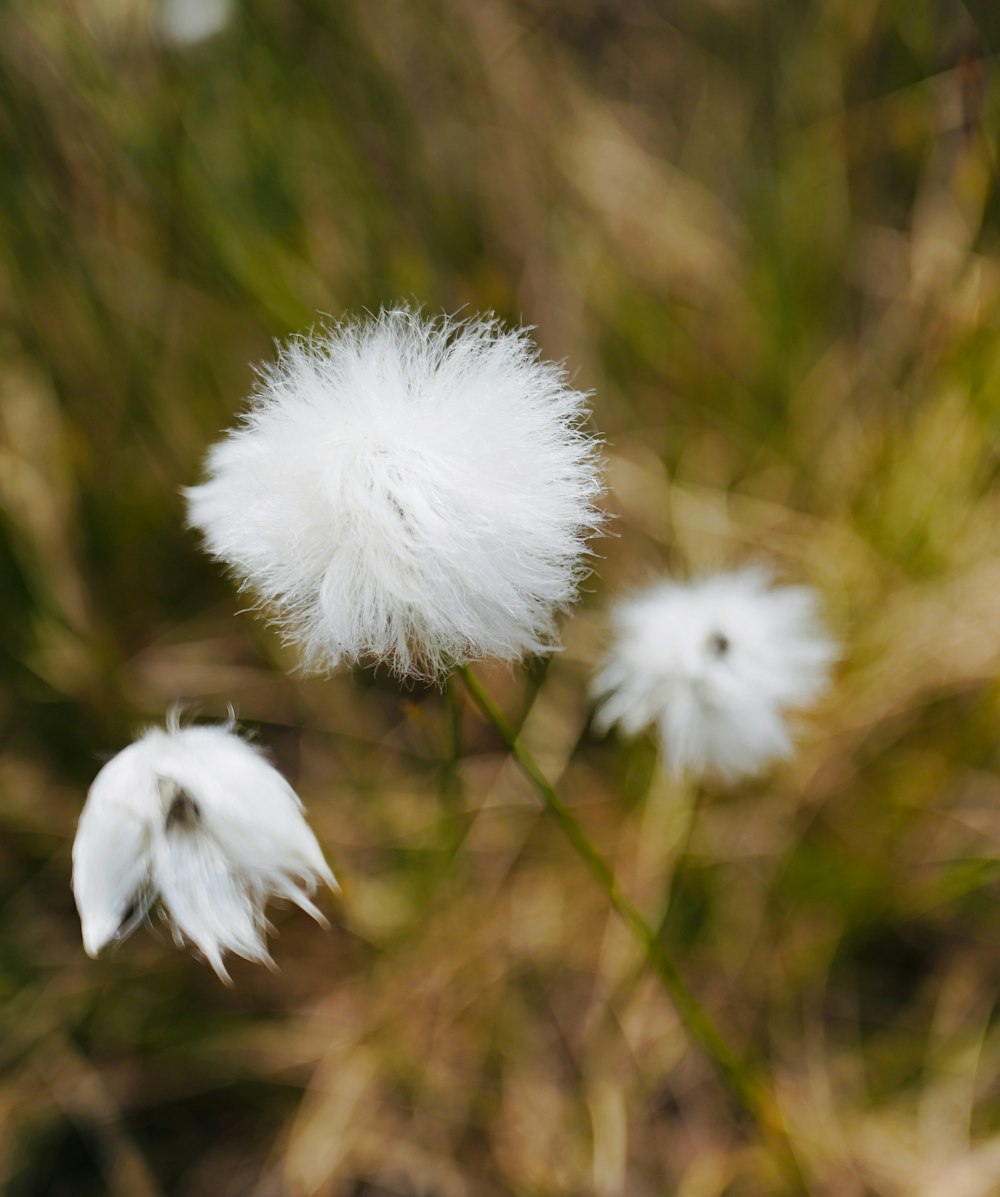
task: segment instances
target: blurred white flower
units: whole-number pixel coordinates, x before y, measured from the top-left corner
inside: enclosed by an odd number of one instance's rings
[[[264,368],[244,422],[209,452],[206,482],[187,491],[190,523],[202,531],[208,549],[258,595],[292,642],[299,644],[307,669],[383,661],[398,673],[437,678],[456,662],[486,657],[511,659],[554,647],[556,613],[574,600],[587,538],[601,523],[593,502],[601,491],[597,442],[583,430],[587,396],[569,387],[562,366],[540,360],[526,329],[506,330],[493,318],[428,320],[405,307],[294,339],[281,349],[276,364]]]
[[[233,13],[232,0],[159,0],[155,15],[156,28],[163,40],[178,46],[191,45],[208,39],[221,31],[229,22]]]
[[[628,735],[655,728],[665,763],[674,774],[716,772],[730,779],[754,774],[793,750],[785,712],[808,705],[823,692],[838,651],[820,623],[815,592],[803,586],[775,586],[765,570],[749,569],[708,576],[688,583],[662,581],[619,603],[613,611],[613,644],[591,686],[600,704],[595,725],[602,731],[617,723]]]
[[[153,728],[106,764],[95,779],[80,819],[73,850],[73,890],[81,920],[84,945],[90,956],[131,934],[157,902],[180,945],[188,940],[199,949],[222,979],[229,980],[221,957],[230,951],[249,960],[271,964],[264,937],[269,925],[263,912],[269,897],[288,898],[325,926],[326,920],[309,898],[319,880],[338,888],[293,790],[260,753],[225,726],[180,727],[174,715],[165,730]]]

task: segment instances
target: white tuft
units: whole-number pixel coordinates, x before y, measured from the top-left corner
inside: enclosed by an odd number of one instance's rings
[[[227,952],[267,964],[265,904],[272,897],[287,898],[324,923],[309,896],[319,881],[338,888],[293,790],[261,753],[223,726],[180,728],[173,718],[166,729],[152,729],[105,765],[93,783],[79,823],[73,850],[73,890],[81,919],[84,947],[93,957],[112,942],[126,938],[157,902],[179,941],[196,945],[223,979],[228,979],[222,956]]]
[[[160,0],[155,15],[156,28],[163,40],[177,46],[191,45],[208,39],[220,32],[229,22],[233,14],[232,0]]]
[[[730,779],[755,774],[771,762],[790,754],[793,746],[784,716],[788,710],[807,706],[823,692],[838,652],[819,621],[816,594],[807,587],[776,587],[764,570],[749,569],[712,575],[687,584],[664,580],[618,604],[613,613],[614,642],[591,687],[600,704],[596,723],[600,731],[618,723],[628,735],[655,728],[665,762],[675,775],[713,770]]]
[[[506,330],[493,318],[428,320],[405,307],[294,339],[281,349],[276,363],[264,369],[243,423],[209,451],[206,482],[187,491],[190,523],[202,531],[208,549],[257,594],[314,671],[349,664],[384,662],[398,673],[436,679],[457,662],[487,657],[511,660],[555,647],[555,615],[575,599],[587,539],[601,524],[594,502],[601,491],[597,442],[583,430],[587,396],[569,387],[562,366],[540,360],[526,329]]]

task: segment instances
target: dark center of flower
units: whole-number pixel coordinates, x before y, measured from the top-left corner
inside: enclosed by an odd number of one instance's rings
[[[707,643],[710,653],[717,658],[722,658],[728,653],[731,647],[731,643],[728,637],[720,631],[714,631],[709,637]]]
[[[166,813],[164,824],[165,831],[169,832],[175,829],[192,827],[199,821],[200,815],[199,807],[192,797],[182,789],[178,789]]]

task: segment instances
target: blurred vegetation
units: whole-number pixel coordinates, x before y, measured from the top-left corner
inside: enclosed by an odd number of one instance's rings
[[[737,1046],[766,1059],[810,1190],[832,1197],[985,1197],[1000,1191],[1000,1026],[997,1021],[1000,662],[1000,369],[997,18],[987,7],[880,0],[249,0],[208,4],[221,26],[211,38],[184,40],[179,0],[9,0],[0,6],[0,689],[0,1183],[14,1197],[264,1197],[764,1195],[784,1191],[753,1130],[738,1118],[599,893],[465,699],[365,675],[306,680],[185,531],[179,488],[196,480],[204,449],[231,420],[273,340],[316,320],[410,297],[434,310],[487,309],[534,324],[545,354],[568,360],[607,437],[614,530],[560,656],[488,679],[559,787],[652,919],[673,892],[665,929],[691,983]],[[161,935],[143,930],[107,960],[85,958],[68,884],[74,821],[99,762],[178,699],[215,718],[232,702],[296,785],[346,885],[331,933],[278,910],[277,975],[235,961],[232,991]],[[705,569],[754,559],[820,588],[846,651],[835,694],[804,728],[798,759],[761,783],[702,792],[686,853],[680,854],[695,795],[662,779],[648,745],[593,740],[584,692],[611,598],[659,571]]]

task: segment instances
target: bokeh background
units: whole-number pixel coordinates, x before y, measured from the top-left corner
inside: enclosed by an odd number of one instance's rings
[[[0,31],[0,1184],[14,1197],[494,1197],[720,1197],[786,1191],[755,1129],[735,1111],[597,890],[461,692],[403,687],[376,673],[309,680],[184,529],[181,487],[197,480],[204,449],[231,422],[276,336],[398,299],[532,323],[546,356],[566,359],[607,440],[612,527],[558,657],[483,675],[642,908],[662,929],[689,980],[736,1046],[766,1062],[809,1191],[831,1197],[987,1197],[1000,1191],[1000,783],[1000,556],[1000,229],[996,12],[947,0],[244,0],[4,0]],[[202,718],[223,717],[230,702],[296,785],[346,887],[329,932],[278,909],[277,974],[234,961],[232,990],[152,927],[100,962],[84,957],[68,883],[74,823],[98,764],[179,699]],[[690,572],[753,561],[817,587],[845,653],[831,698],[801,726],[799,756],[758,783],[693,791],[663,779],[651,745],[593,737],[585,688],[614,597],[664,570]]]

